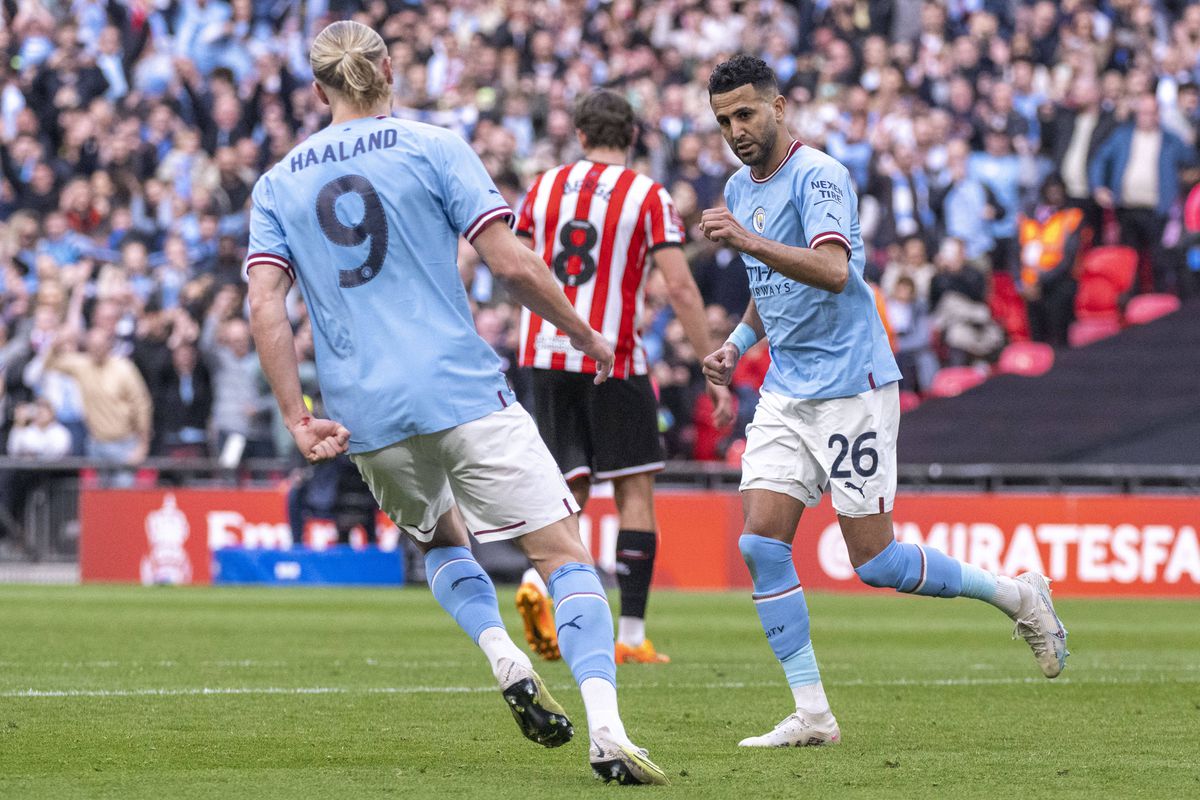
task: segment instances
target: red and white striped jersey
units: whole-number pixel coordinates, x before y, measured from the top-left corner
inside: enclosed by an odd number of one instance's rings
[[[616,355],[612,377],[621,378],[648,372],[638,326],[644,303],[643,290],[650,253],[660,247],[681,245],[684,239],[682,222],[667,191],[657,182],[626,167],[583,160],[549,170],[536,180],[521,205],[516,233],[530,238],[577,312],[608,340]],[[525,308],[522,313],[519,365],[595,374],[595,361],[571,347],[567,336],[547,321]]]

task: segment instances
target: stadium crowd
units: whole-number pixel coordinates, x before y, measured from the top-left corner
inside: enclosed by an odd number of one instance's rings
[[[634,165],[668,187],[690,231],[686,252],[720,338],[731,330],[749,298],[739,256],[709,243],[695,228],[702,210],[720,203],[725,178],[738,166],[715,127],[705,87],[711,67],[727,54],[745,50],[765,57],[785,86],[792,133],[845,163],[858,190],[870,279],[875,281],[909,390],[924,391],[938,367],[993,360],[1007,339],[1025,335],[1063,345],[1074,299],[1073,261],[1088,245],[1123,241],[1144,254],[1136,291],[1194,292],[1181,220],[1181,203],[1194,182],[1200,105],[1200,6],[1183,1],[821,0],[788,4],[779,0],[611,0],[363,0],[3,0],[0,9],[0,364],[5,452],[48,459],[75,452],[132,464],[149,455],[216,454],[235,436],[248,456],[292,453],[249,339],[242,279],[250,192],[257,177],[328,120],[310,88],[307,42],[332,17],[353,17],[379,30],[391,47],[396,115],[454,128],[471,143],[514,208],[537,173],[580,155],[570,118],[573,99],[595,85],[618,88],[632,101],[640,120]],[[768,356],[760,346],[742,363],[736,382],[741,412],[732,432],[711,426],[699,368],[655,275],[649,277],[643,335],[661,400],[661,423],[672,457],[721,459],[751,415]],[[516,314],[471,248],[463,244],[459,263],[483,337],[511,362],[515,361]],[[317,396],[310,326],[296,294],[292,308],[306,391]],[[1062,231],[1050,224],[1065,209],[1079,209]],[[520,394],[526,379],[513,369],[512,381]]]

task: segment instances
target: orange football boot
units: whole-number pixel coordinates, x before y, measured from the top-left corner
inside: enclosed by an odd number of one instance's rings
[[[639,647],[634,647],[617,642],[615,646],[615,660],[617,664],[632,663],[670,663],[670,657],[656,651],[651,641],[647,637]]]
[[[526,640],[531,650],[545,660],[551,661],[561,659],[552,610],[552,602],[535,584],[526,582],[521,585],[516,594],[516,606],[524,624]]]

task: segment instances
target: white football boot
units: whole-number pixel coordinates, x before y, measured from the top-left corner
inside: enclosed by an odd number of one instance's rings
[[[739,747],[808,747],[838,744],[840,740],[840,730],[835,719],[831,713],[817,716],[796,712],[785,718],[771,731],[763,735],[746,738],[739,742]]]
[[[597,729],[592,735],[589,756],[590,764],[596,777],[607,783],[612,782],[625,785],[668,785],[669,781],[662,769],[649,759],[647,750],[627,742],[622,742],[613,737],[607,727]]]
[[[1040,667],[1047,678],[1056,678],[1063,669],[1069,652],[1066,647],[1067,632],[1055,611],[1050,595],[1048,580],[1040,574],[1031,572],[1020,575],[1015,580],[1023,585],[1021,607],[1013,618],[1015,622],[1014,637],[1020,636],[1029,644]]]

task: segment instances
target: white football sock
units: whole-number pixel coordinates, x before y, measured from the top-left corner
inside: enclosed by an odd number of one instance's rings
[[[818,716],[831,713],[831,709],[824,691],[822,682],[818,682],[811,684],[791,687],[795,701],[797,712]]]
[[[527,654],[514,643],[504,628],[498,627],[493,627],[483,630],[478,640],[478,644],[488,659],[494,674],[497,674],[498,662],[504,658],[509,658],[528,668],[532,668],[531,662]]]
[[[580,689],[586,712],[589,734],[593,736],[598,729],[607,728],[614,739],[621,743],[629,743],[628,738],[618,712],[617,692],[615,686],[606,679],[594,677],[584,679],[580,685]]]
[[[617,641],[625,645],[636,648],[641,646],[645,639],[645,618],[620,616],[618,620],[618,632]]]
[[[1009,616],[1015,618],[1021,608],[1023,597],[1022,590],[1031,591],[1028,586],[1019,582],[1012,578],[1004,576],[997,576],[995,594],[990,602]]]

